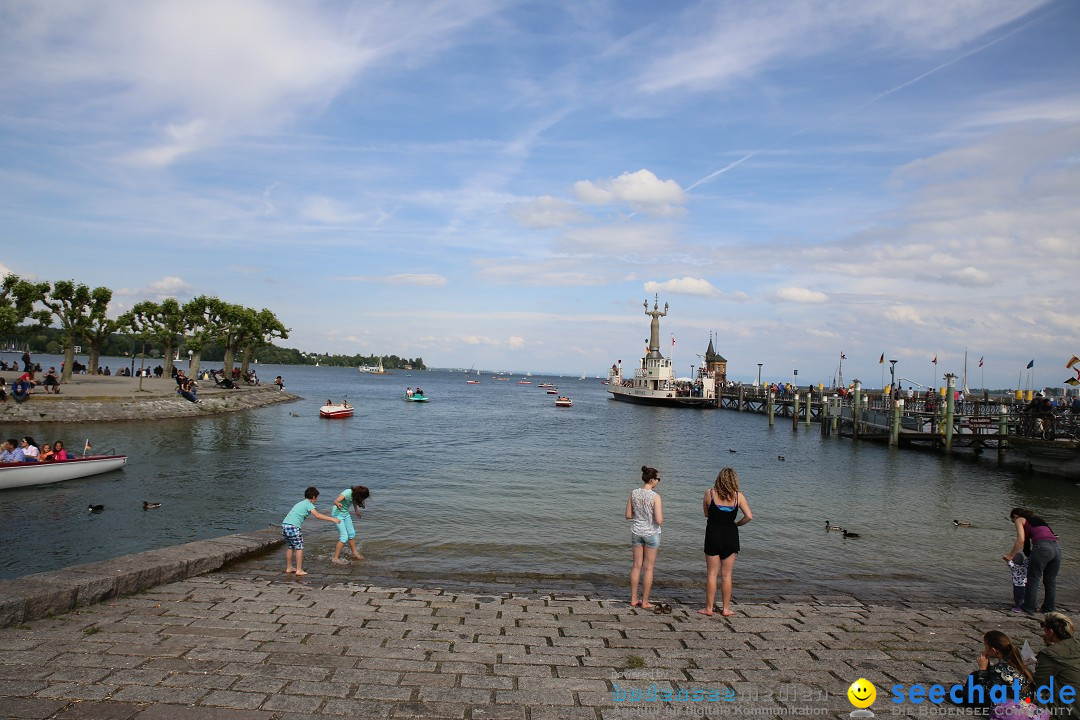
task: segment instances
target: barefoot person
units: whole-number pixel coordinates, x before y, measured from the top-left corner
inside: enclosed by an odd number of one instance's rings
[[[314,504],[320,494],[316,487],[308,487],[304,494],[305,499],[295,505],[286,516],[282,523],[282,534],[285,538],[287,543],[286,556],[286,573],[295,573],[298,577],[308,574],[302,569],[303,547],[303,538],[301,527],[309,514],[317,518],[333,522],[337,524],[341,522],[338,518],[327,516],[318,512]],[[295,567],[292,561],[295,551]]]
[[[723,468],[718,474],[714,484],[705,494],[703,500],[703,511],[708,520],[704,544],[707,566],[706,607],[698,612],[708,616],[713,616],[717,582],[717,572],[721,574],[722,616],[729,616],[735,614],[730,608],[733,566],[740,547],[738,527],[746,524],[752,520],[752,513],[744,495],[740,492],[737,473],[731,468]],[[742,517],[735,519],[741,509]]]
[[[1028,557],[1027,576],[1024,599],[1021,608],[1026,614],[1035,615],[1040,581],[1044,587],[1044,597],[1040,612],[1053,612],[1056,608],[1056,579],[1061,563],[1062,554],[1057,537],[1044,520],[1034,514],[1031,509],[1016,507],[1011,510],[1009,517],[1016,527],[1016,540],[1010,551],[1001,558],[1006,561],[1013,559],[1016,554],[1022,550]]]
[[[630,572],[631,606],[639,606],[646,610],[656,608],[649,601],[655,561],[660,544],[661,527],[663,518],[661,498],[655,489],[660,480],[657,469],[645,466],[641,467],[643,487],[632,490],[627,502],[625,514],[626,519],[632,520],[631,537],[633,564]],[[644,580],[640,603],[638,599],[638,588],[639,580]]]
[[[366,486],[358,485],[344,490],[336,499],[330,515],[341,520],[338,526],[339,538],[332,559],[333,564],[344,564],[340,557],[342,550],[347,542],[355,560],[363,559],[358,550],[355,540],[356,534],[350,512],[351,504],[358,520],[361,518],[361,508],[365,507],[365,502],[370,496],[370,491]]]

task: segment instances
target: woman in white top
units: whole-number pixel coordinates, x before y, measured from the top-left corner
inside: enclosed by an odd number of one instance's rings
[[[641,466],[643,487],[632,491],[627,502],[625,514],[626,519],[632,520],[631,537],[631,544],[633,555],[633,565],[630,573],[631,595],[631,606],[652,609],[656,607],[648,602],[653,578],[653,570],[660,543],[660,536],[663,519],[661,499],[655,488],[661,479],[656,468]],[[643,579],[643,589],[640,604],[638,600],[638,587],[639,579]]]

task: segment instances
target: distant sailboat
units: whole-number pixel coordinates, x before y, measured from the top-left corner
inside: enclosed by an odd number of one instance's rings
[[[386,374],[383,365],[382,357],[380,355],[379,361],[377,366],[367,365],[360,365],[357,370],[362,373],[373,374]]]

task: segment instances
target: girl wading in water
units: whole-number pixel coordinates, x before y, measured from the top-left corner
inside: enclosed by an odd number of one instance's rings
[[[713,616],[717,582],[717,573],[721,574],[722,615],[726,617],[735,614],[730,609],[733,567],[740,548],[738,527],[746,524],[752,520],[752,513],[744,495],[740,492],[737,473],[731,468],[723,468],[718,474],[713,486],[704,494],[703,508],[707,521],[704,549],[707,565],[706,607],[698,612],[707,616]],[[736,521],[736,517],[741,509],[742,517]]]
[[[627,502],[625,514],[626,519],[633,521],[631,529],[631,544],[633,556],[633,565],[630,573],[631,595],[631,606],[648,610],[655,609],[655,605],[649,603],[655,560],[660,544],[661,527],[663,520],[661,499],[655,489],[660,480],[658,470],[643,465],[641,469],[643,486],[632,491]],[[638,599],[638,588],[639,580],[644,580],[640,603]]]

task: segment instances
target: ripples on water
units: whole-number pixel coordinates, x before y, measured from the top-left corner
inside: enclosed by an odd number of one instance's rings
[[[346,485],[367,484],[373,493],[358,529],[367,562],[349,568],[349,573],[587,577],[621,585],[629,566],[628,525],[622,514],[643,463],[660,469],[665,519],[656,585],[697,588],[703,576],[701,497],[721,466],[736,467],[756,518],[744,529],[736,582],[761,593],[835,591],[888,593],[939,588],[943,596],[1011,600],[1008,568],[998,559],[1013,541],[1007,510],[1016,505],[1036,508],[1062,537],[1065,562],[1059,582],[1059,603],[1076,602],[1080,556],[1072,542],[1080,523],[1075,484],[998,467],[994,452],[978,460],[822,437],[816,424],[794,433],[788,420],[770,430],[763,415],[654,408],[613,402],[598,379],[553,378],[575,407],[560,410],[538,385],[524,386],[483,377],[481,385],[467,385],[460,373],[361,375],[352,369],[261,366],[262,377],[284,374],[288,388],[306,399],[261,410],[196,420],[9,428],[10,435],[29,434],[43,441],[61,438],[74,449],[89,435],[96,450],[114,447],[130,456],[125,471],[51,486],[0,492],[0,577],[10,577],[278,523],[310,483],[320,487],[323,511]],[[304,525],[310,563],[324,563],[337,535],[329,523],[311,519]],[[321,403],[346,396],[358,409],[352,420],[323,420],[316,413]],[[421,383],[433,401],[425,405],[401,401],[404,386]],[[826,519],[862,534],[854,540],[823,530]],[[107,504],[100,516],[84,512],[89,503]],[[142,511],[143,499],[163,503],[161,510]],[[973,528],[955,528],[952,519],[972,520]]]

